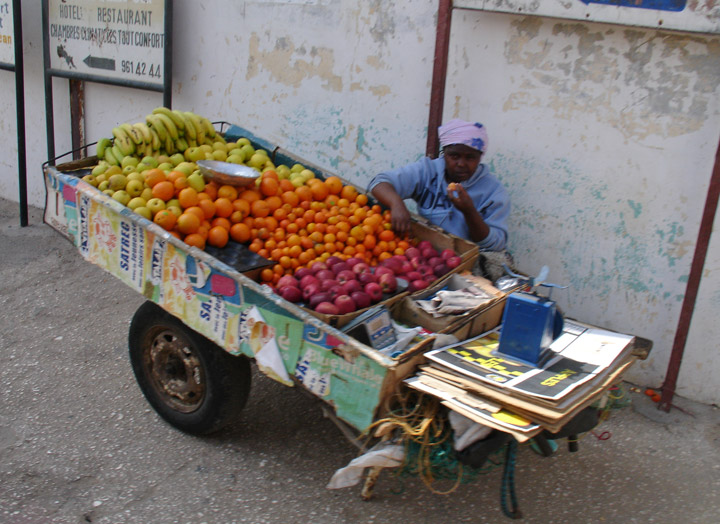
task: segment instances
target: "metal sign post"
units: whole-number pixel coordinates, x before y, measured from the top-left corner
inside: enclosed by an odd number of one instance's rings
[[[102,0],[43,0],[43,20],[47,142],[49,163],[53,166],[55,157],[52,79],[57,77],[163,92],[163,106],[171,107],[172,67],[172,0],[121,0],[110,3]]]
[[[28,225],[27,182],[24,101],[24,74],[22,42],[22,20],[20,0],[13,0],[12,4],[6,3],[0,5],[0,69],[15,72],[15,79],[17,126],[19,202],[20,208],[20,224],[23,228]]]

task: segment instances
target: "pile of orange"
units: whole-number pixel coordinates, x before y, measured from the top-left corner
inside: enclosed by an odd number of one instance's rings
[[[249,249],[276,263],[261,272],[261,281],[274,284],[285,274],[291,274],[298,268],[334,255],[343,258],[358,257],[373,265],[396,254],[402,255],[411,244],[408,239],[397,238],[391,228],[389,211],[384,211],[377,205],[369,205],[367,196],[350,185],[344,185],[340,177],[332,176],[324,180],[313,178],[297,188],[289,179],[281,179],[274,170],[267,170],[261,174],[255,188],[241,188],[209,182],[200,193],[187,185],[183,174],[172,171],[166,174],[160,170],[149,170],[146,174],[146,181],[158,198],[168,201],[176,197],[181,211],[176,217],[177,210],[156,213],[154,221],[188,244],[203,249],[208,245],[222,248],[231,240],[249,245]],[[151,171],[159,171],[164,177]]]

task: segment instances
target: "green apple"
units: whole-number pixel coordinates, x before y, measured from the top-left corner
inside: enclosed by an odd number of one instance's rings
[[[196,164],[192,162],[182,162],[176,166],[174,170],[184,173],[186,177],[193,173],[197,168]]]
[[[158,211],[165,210],[166,206],[165,202],[159,198],[152,198],[147,201],[146,207],[151,210],[153,217]]]
[[[89,174],[82,177],[82,180],[95,187],[97,187],[98,183],[94,175],[90,174]]]
[[[245,145],[251,145],[251,144],[250,140],[244,137],[242,137],[237,140],[237,145],[241,147]]]
[[[153,166],[141,162],[135,169],[136,172],[141,173],[145,171],[153,168]]]
[[[109,188],[115,191],[117,191],[125,188],[127,184],[127,177],[122,174],[114,174],[108,179],[109,183]]]
[[[177,217],[179,217],[182,213],[183,212],[180,206],[178,205],[168,205],[167,204],[166,209],[170,211]]]
[[[148,156],[144,156],[140,163],[148,165],[152,167],[157,167],[158,163],[159,163],[157,159],[153,156],[147,155]]]
[[[291,172],[294,173],[298,173],[305,169],[305,168],[302,164],[296,163],[290,169]]]
[[[106,190],[101,191],[105,194],[111,197],[112,197],[115,192],[113,190],[109,189],[104,189]]]
[[[124,169],[129,166],[133,167],[137,166],[140,160],[136,157],[132,156],[127,156],[122,159],[121,163],[121,167]]]
[[[137,167],[129,165],[124,168],[123,169],[122,173],[125,175],[127,175],[135,171]]]
[[[256,149],[255,154],[258,154],[263,155],[268,158],[269,158],[269,156],[266,150],[262,149]]]
[[[313,178],[315,178],[315,176],[314,172],[308,169],[303,169],[299,174],[304,178],[305,182]]]
[[[127,180],[128,182],[132,180],[137,180],[144,183],[146,177],[139,172],[135,171],[127,175]]]
[[[173,167],[177,166],[178,165],[185,160],[185,159],[182,153],[175,153],[170,157],[170,161],[173,165]]]
[[[143,191],[142,192],[139,196],[143,198],[147,201],[148,201],[153,198],[152,191],[152,189],[148,187],[144,187]]]
[[[276,174],[277,172],[279,178],[282,179],[287,179],[291,173],[290,168],[286,165],[282,164],[276,167]]]
[[[122,169],[120,166],[116,165],[111,165],[105,172],[105,174],[109,177],[116,174],[122,174]]]
[[[166,173],[172,170],[173,170],[174,166],[171,162],[161,162],[157,167],[157,168],[162,170],[166,172]]]
[[[245,156],[245,159],[249,159],[255,154],[255,150],[253,146],[249,144],[248,144],[241,146],[241,150]]]
[[[92,173],[91,174],[95,176],[102,174],[109,168],[109,164],[105,161],[102,161],[92,169]]]
[[[127,207],[128,207],[133,210],[135,210],[139,207],[145,207],[147,202],[146,201],[146,200],[141,197],[134,197],[127,203]]]
[[[187,182],[189,186],[193,188],[197,193],[202,192],[205,188],[205,181],[203,176],[199,172],[195,172],[187,177]]]
[[[223,150],[214,150],[212,153],[212,158],[215,160],[222,161],[226,161],[227,159],[227,153]]]
[[[139,197],[144,190],[144,181],[133,179],[128,181],[125,187],[125,191],[132,197]]]
[[[117,201],[124,205],[127,205],[131,199],[131,196],[124,190],[117,190],[112,194],[112,198]]]
[[[225,143],[217,141],[212,144],[213,151],[214,150],[218,150],[222,151],[227,152],[227,146]]]
[[[297,188],[305,184],[305,181],[303,177],[299,173],[295,173],[291,175],[290,175],[289,179],[293,186]]]
[[[175,206],[180,207],[179,201],[177,198],[173,198],[173,199],[167,201],[166,204],[166,209],[172,206]]]
[[[152,218],[152,213],[149,208],[144,206],[141,206],[134,209],[134,212],[140,215],[149,220],[153,219]]]
[[[199,160],[205,160],[205,152],[199,147],[189,147],[185,152],[185,157],[187,161],[192,162],[196,162]]]
[[[168,155],[164,154],[162,155],[158,155],[157,158],[157,162],[158,164],[167,163],[172,163],[170,162],[170,158]]]
[[[254,153],[249,159],[246,164],[251,167],[258,168],[258,169],[263,167],[268,159],[265,155]]]
[[[113,191],[109,189],[109,182],[106,180],[99,182],[97,187],[100,191],[105,192],[106,190],[109,191]]]
[[[240,153],[242,154],[238,154],[228,155],[226,159],[227,162],[235,164],[243,164],[244,160],[244,154]]]
[[[208,153],[212,153],[213,149],[211,145],[207,144],[203,144],[199,146],[198,146],[200,150],[207,154]]]

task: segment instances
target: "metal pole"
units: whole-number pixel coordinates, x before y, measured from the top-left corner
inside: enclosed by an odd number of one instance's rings
[[[720,143],[716,152],[715,162],[709,186],[699,231],[698,238],[691,266],[690,273],[682,306],[665,380],[661,388],[662,392],[659,407],[668,412],[670,411],[689,330],[696,301],[712,230],[720,195]]]
[[[434,61],[427,135],[426,156],[433,158],[437,156],[439,149],[439,143],[437,135],[437,129],[442,122],[448,59],[452,9],[452,0],[439,0]]]
[[[166,0],[165,5],[165,31],[164,54],[165,69],[164,74],[163,107],[172,108],[172,60],[173,28],[173,2],[170,0]]]
[[[53,109],[52,75],[50,65],[48,19],[48,0],[43,0],[42,9],[43,45],[44,80],[45,84],[46,128],[47,152],[49,165],[54,166],[55,162],[54,120]]]
[[[80,80],[72,79],[69,82],[70,112],[71,116],[71,138],[72,148],[74,152],[73,159],[76,160],[87,156],[87,150],[81,151],[82,147],[85,143],[84,95],[84,82]]]
[[[20,224],[22,228],[28,225],[27,180],[26,157],[25,119],[24,104],[24,68],[22,47],[23,43],[22,32],[22,25],[21,0],[13,0],[13,17],[15,45],[15,79],[17,126],[18,168],[19,197],[20,213]]]

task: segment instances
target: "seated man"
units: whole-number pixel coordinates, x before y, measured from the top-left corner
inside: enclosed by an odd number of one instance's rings
[[[503,186],[491,173],[487,165],[479,163],[487,148],[488,139],[485,127],[481,124],[454,119],[439,127],[439,139],[443,154],[437,159],[425,158],[400,168],[378,174],[369,184],[368,190],[381,204],[391,210],[393,231],[402,236],[409,231],[410,215],[403,199],[413,199],[417,204],[419,214],[434,224],[455,235],[477,243],[481,252],[480,266],[475,270],[494,281],[503,274],[502,263],[510,264],[510,260],[505,251],[507,242],[507,220],[510,210],[509,196]]]

